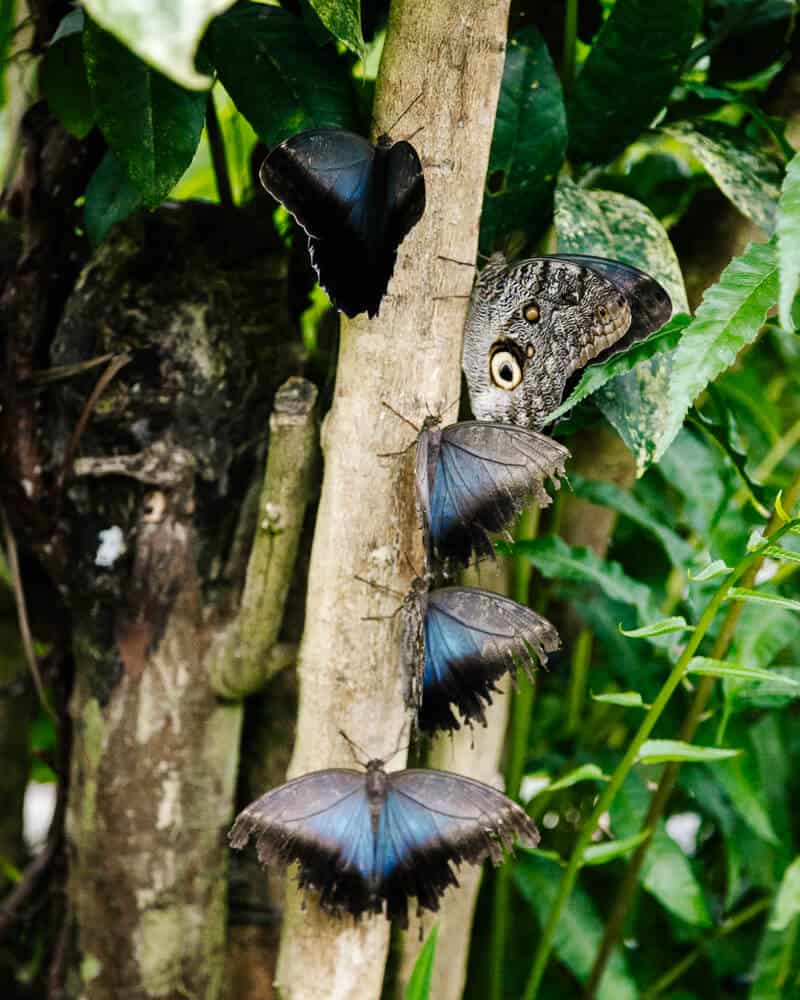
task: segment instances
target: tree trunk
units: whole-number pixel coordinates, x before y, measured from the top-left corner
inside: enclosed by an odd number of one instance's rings
[[[420,531],[414,509],[412,455],[388,459],[380,455],[407,447],[412,437],[409,427],[381,405],[385,403],[419,424],[428,410],[446,412],[458,395],[462,334],[472,271],[438,259],[439,255],[471,261],[476,251],[481,201],[503,61],[509,0],[468,0],[455,6],[446,0],[397,0],[392,4],[377,93],[375,117],[385,128],[422,92],[423,97],[402,122],[407,135],[424,125],[416,139],[426,176],[427,204],[425,215],[400,248],[396,270],[378,320],[343,320],[335,397],[322,434],[325,470],[310,567],[306,626],[299,659],[300,699],[297,742],[290,770],[292,776],[321,767],[352,764],[350,753],[337,731],[341,728],[371,755],[389,756],[399,741],[406,721],[399,664],[399,621],[364,621],[364,615],[392,614],[398,602],[357,580],[357,575],[405,593],[413,573],[405,557],[420,552]],[[311,898],[304,913],[294,888],[288,894],[278,973],[279,988],[284,999],[318,998],[370,1000],[380,995],[390,928],[382,916],[354,923],[327,917]]]

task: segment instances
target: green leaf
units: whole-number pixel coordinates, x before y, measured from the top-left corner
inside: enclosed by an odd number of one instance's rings
[[[320,19],[333,36],[343,43],[360,58],[364,58],[366,49],[361,26],[361,7],[360,0],[309,0]]]
[[[239,109],[268,147],[273,147],[292,134],[312,128],[333,127],[354,128],[356,123],[354,98],[346,64],[331,46],[320,47],[315,44],[302,20],[277,7],[245,3],[214,21],[204,48],[217,70],[221,81]]]
[[[619,630],[622,635],[631,638],[649,638],[679,632],[694,630],[694,626],[688,624],[682,616],[673,616],[636,629],[626,630],[620,626]]]
[[[613,692],[601,694],[592,694],[591,696],[594,701],[612,704],[624,707],[635,707],[647,709],[651,706],[644,703],[639,693],[634,691],[627,691],[623,692]]]
[[[734,259],[723,272],[719,282],[707,290],[693,321],[684,332],[672,359],[665,424],[656,440],[653,461],[657,461],[665,452],[679,431],[685,417],[694,401],[710,382],[733,363],[738,352],[756,338],[769,310],[777,300],[778,284],[775,248],[773,244],[751,243],[741,256]]]
[[[83,0],[83,6],[94,22],[113,35],[141,59],[161,73],[182,86],[191,89],[207,89],[211,84],[211,78],[198,73],[194,65],[194,56],[200,40],[212,18],[232,6],[235,0]]]
[[[716,560],[709,563],[695,574],[690,570],[687,574],[689,579],[693,582],[706,582],[731,573],[732,569],[722,560]]]
[[[774,829],[765,799],[763,783],[750,753],[735,760],[724,761],[714,766],[714,777],[726,792],[734,809],[747,825],[759,838],[775,845],[779,843],[779,839]]]
[[[688,312],[688,304],[679,264],[665,229],[650,211],[638,201],[617,193],[579,188],[567,178],[562,178],[557,185],[555,221],[559,251],[589,254],[616,259],[640,268],[658,280],[670,295],[675,312]],[[604,386],[597,398],[600,409],[634,454],[640,475],[653,458],[655,443],[660,436],[667,419],[666,404],[672,355],[662,354],[642,362],[633,370]]]
[[[629,577],[618,563],[602,560],[592,551],[587,548],[570,546],[560,537],[552,535],[533,540],[516,542],[512,547],[513,553],[528,558],[545,577],[580,582],[597,586],[611,599],[635,607],[641,620],[645,622],[656,617],[657,612],[649,588],[645,585]]]
[[[744,588],[739,588],[735,587],[730,589],[728,595],[728,599],[742,601],[757,604],[766,604],[775,607],[783,608],[794,611],[800,611],[800,601],[775,594]]]
[[[550,792],[565,789],[583,781],[596,780],[605,782],[611,779],[596,765],[591,763],[582,765],[577,768],[572,770],[547,786],[543,791]]]
[[[92,245],[96,247],[104,240],[107,234],[114,225],[126,218],[142,205],[142,200],[138,190],[131,182],[125,169],[112,152],[107,151],[103,159],[89,182],[85,193],[84,220],[87,234]]]
[[[702,0],[683,0],[679,5],[669,0],[617,0],[593,44],[566,104],[569,123],[569,156],[576,161],[606,162],[618,154],[648,126],[664,105],[678,79],[696,33],[699,29],[702,11]]]
[[[123,165],[146,205],[155,207],[164,199],[192,161],[203,127],[206,96],[202,93],[189,92],[149,67],[106,32],[87,19],[84,35],[84,56],[98,124],[109,146]]]
[[[788,676],[784,676],[762,668],[743,665],[706,657],[695,657],[690,660],[688,668],[689,673],[725,678],[772,682],[789,686],[800,687],[800,683]]]
[[[781,931],[786,929],[791,921],[795,919],[800,913],[800,855],[788,867],[784,873],[773,907],[768,924],[769,929],[775,931]]]
[[[793,563],[800,563],[800,552],[790,550],[780,546],[768,545],[764,551],[764,555],[775,560]]]
[[[731,749],[703,746],[698,746],[678,740],[663,739],[645,740],[636,758],[640,763],[649,765],[674,761],[681,762],[708,762],[727,759],[739,755],[741,751],[737,749]]]
[[[669,322],[643,340],[632,344],[626,349],[599,364],[586,366],[580,380],[568,398],[546,417],[547,423],[560,417],[571,410],[579,403],[602,388],[611,380],[632,371],[639,364],[674,350],[677,346],[683,331],[691,321],[691,317],[685,313],[679,313],[671,318]]]
[[[573,891],[561,914],[554,936],[554,949],[559,958],[580,982],[586,982],[603,934],[603,924],[589,895],[579,885]],[[514,863],[513,878],[523,897],[531,907],[540,926],[547,921],[557,894],[562,874],[561,866],[556,862],[531,851],[521,851]],[[628,971],[623,952],[615,948],[596,995],[599,1000],[634,1000],[639,995],[635,983]]]
[[[5,105],[7,97],[5,82],[5,73],[8,67],[8,57],[14,35],[15,15],[15,0],[0,0],[0,109]]]
[[[544,41],[536,27],[529,24],[515,35],[507,47],[502,81],[495,122],[481,218],[481,246],[488,252],[498,248],[500,241],[514,230],[534,231],[548,215],[555,181],[566,150],[567,132],[561,85]]]
[[[78,139],[83,139],[94,126],[94,109],[85,68],[81,33],[84,21],[83,12],[75,9],[64,17],[40,64],[39,71],[39,84],[51,110],[68,131]]]
[[[413,970],[404,994],[404,1000],[429,1000],[431,987],[438,935],[438,924],[433,927],[417,957]]]
[[[780,275],[779,311],[781,325],[787,330],[794,330],[795,326],[791,316],[793,302],[800,286],[800,152],[788,164],[778,205],[777,218],[777,232]]]
[[[600,865],[627,855],[646,839],[649,831],[645,830],[631,837],[603,842],[591,845],[585,849],[582,862],[584,866]]]
[[[695,876],[689,861],[680,848],[666,832],[665,822],[659,821],[643,861],[639,879],[646,891],[656,899],[670,912],[689,924],[698,927],[710,927],[712,922],[702,887]],[[611,828],[616,836],[623,838],[633,837],[639,833],[645,820],[651,797],[644,780],[638,774],[630,773],[616,796],[610,810]]]
[[[666,133],[688,146],[720,189],[741,212],[771,235],[775,228],[781,173],[779,165],[764,153],[761,145],[747,138],[741,130],[722,123],[705,121],[691,123],[681,122],[663,128]]]
[[[570,484],[574,493],[583,499],[616,511],[648,531],[659,541],[676,567],[682,567],[694,557],[694,548],[665,523],[663,518],[657,518],[628,491],[608,482],[589,480],[578,474],[573,474],[570,478]]]

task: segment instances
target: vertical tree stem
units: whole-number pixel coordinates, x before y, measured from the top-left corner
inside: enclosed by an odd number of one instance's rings
[[[601,817],[610,807],[617,793],[635,762],[642,745],[649,736],[675,690],[683,678],[689,663],[714,620],[731,587],[761,558],[760,549],[745,556],[736,569],[721,585],[707,605],[684,651],[659,692],[612,777],[599,797],[593,811],[583,826],[575,844],[547,922],[541,933],[531,973],[522,1000],[535,1000],[548,962],[555,932],[564,909],[569,899],[583,861],[583,856]],[[779,529],[771,540],[776,540],[798,522],[791,522]]]
[[[220,204],[224,207],[230,209],[234,208],[234,202],[228,170],[224,140],[214,100],[213,89],[208,92],[206,107],[206,126],[214,173]]]
[[[586,986],[587,995],[592,996],[597,989],[612,951],[621,934],[641,869],[655,830],[677,781],[680,765],[676,762],[669,762],[663,771],[642,824],[642,831],[650,831],[629,860],[606,924],[602,940]],[[685,742],[692,741],[713,690],[715,677],[703,676],[698,685],[679,734],[679,739]],[[728,609],[711,653],[713,659],[724,659],[732,641],[743,607],[739,601]],[[800,474],[797,475],[785,495],[786,510],[791,511],[800,496]],[[763,559],[760,555],[743,575],[743,586],[752,588]],[[776,510],[769,521],[765,533],[769,536],[782,522]]]
[[[570,90],[574,81],[575,71],[575,62],[578,16],[578,0],[567,0],[565,12],[561,78],[562,86],[566,94]]]
[[[571,665],[566,726],[567,733],[575,733],[578,728],[585,696],[589,665],[591,661],[592,647],[592,632],[588,628],[584,628],[579,632],[574,645]]]

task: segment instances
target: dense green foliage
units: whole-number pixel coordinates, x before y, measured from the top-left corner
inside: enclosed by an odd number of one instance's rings
[[[798,571],[800,531],[776,501],[782,492],[797,508],[800,468],[800,343],[793,322],[800,276],[800,157],[792,158],[800,108],[791,123],[780,95],[799,77],[791,0],[596,0],[514,12],[487,181],[480,241],[482,251],[531,252],[556,249],[618,258],[653,273],[669,290],[677,313],[667,326],[623,355],[587,370],[572,397],[558,409],[557,437],[588,436],[607,419],[634,454],[639,477],[631,489],[571,474],[572,493],[617,515],[607,552],[601,555],[559,537],[566,489],[531,536],[504,547],[533,606],[564,624],[565,648],[539,676],[535,695],[523,684],[511,725],[508,783],[542,827],[542,845],[484,881],[475,923],[467,997],[571,996],[589,979],[626,866],[637,848],[648,846],[622,924],[610,927],[611,956],[597,995],[608,1000],[661,995],[691,1000],[744,995],[760,1000],[800,994],[800,793]],[[207,115],[217,122],[234,202],[253,195],[251,158],[256,141],[269,147],[304,127],[331,125],[368,129],[368,108],[383,39],[386,4],[365,3],[363,34],[358,0],[312,0],[278,6],[163,0],[163,7],[197,11],[184,45],[200,44],[196,67],[158,55],[161,25],[139,18],[109,22],[113,5],[96,2],[64,19],[39,67],[39,83],[53,113],[78,138],[100,129],[107,149],[85,191],[85,231],[95,246],[129,213],[173,197],[218,199]],[[733,243],[719,267],[702,259],[722,214],[740,235],[745,225],[729,206],[756,225],[743,252]],[[323,309],[316,293],[302,324],[314,369],[326,372],[315,334]],[[671,762],[682,764],[666,804],[647,820],[655,789]],[[407,996],[427,996],[435,938],[430,938]],[[711,284],[691,317],[686,287]],[[278,211],[275,222],[291,241],[293,224]],[[209,100],[200,88],[205,73],[216,80]],[[40,721],[33,739],[46,746],[48,727]],[[436,118],[436,95],[426,95],[428,116]]]

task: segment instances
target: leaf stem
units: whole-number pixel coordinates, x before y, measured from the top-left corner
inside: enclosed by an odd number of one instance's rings
[[[725,579],[706,606],[701,617],[684,650],[647,713],[611,779],[600,795],[591,814],[583,826],[574,846],[547,922],[542,931],[528,982],[522,1000],[535,1000],[548,962],[556,929],[574,886],[583,861],[583,855],[601,818],[608,810],[616,795],[636,761],[640,748],[651,733],[675,690],[684,678],[688,665],[712,624],[730,589],[763,556],[760,548],[745,556],[731,575]],[[800,521],[793,521],[782,526],[769,540],[774,541]]]
[[[570,90],[574,81],[575,71],[575,63],[578,15],[578,0],[567,0],[565,12],[561,78],[562,86],[565,93]]]
[[[587,684],[588,670],[592,653],[592,633],[588,628],[582,628],[578,635],[573,648],[568,695],[567,717],[565,727],[568,734],[576,732],[579,725],[584,702]]]
[[[604,935],[585,989],[589,997],[597,988],[612,951],[621,934],[642,865],[651,841],[651,835],[642,842],[631,857],[617,891],[615,900],[605,925]],[[674,762],[665,766],[641,827],[654,831],[662,815],[678,777],[680,765]],[[704,676],[698,685],[678,737],[685,742],[692,741],[712,692],[715,678],[711,676]],[[715,659],[725,659],[743,608],[739,601],[729,606],[710,656]],[[786,509],[791,511],[800,496],[800,474],[798,474],[786,493],[785,500]],[[763,548],[743,576],[743,584],[753,585],[764,557]],[[783,523],[775,510],[764,533],[769,537]]]
[[[225,209],[231,209],[235,207],[227,164],[224,140],[213,96],[213,88],[207,95],[206,112],[206,127],[217,189],[220,203]]]

